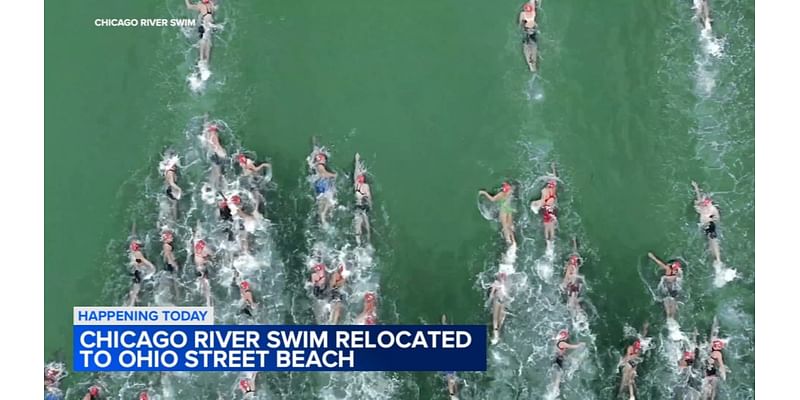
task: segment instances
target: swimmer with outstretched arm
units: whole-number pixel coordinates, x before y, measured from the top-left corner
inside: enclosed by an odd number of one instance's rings
[[[504,322],[506,314],[506,303],[508,300],[508,295],[506,286],[507,276],[506,272],[499,272],[496,277],[490,288],[489,297],[491,301],[492,311],[492,326],[493,324],[492,344],[497,344],[499,341],[499,334]]]
[[[213,14],[216,10],[214,3],[210,0],[201,0],[201,2],[193,5],[189,0],[185,0],[185,2],[187,9],[197,11],[200,19],[200,23],[198,27],[199,39],[199,57],[200,61],[207,64],[210,58],[211,44],[211,33],[214,27],[213,20]]]
[[[683,276],[682,269],[682,263],[678,260],[672,260],[665,263],[651,252],[648,252],[648,258],[658,265],[664,271],[664,275],[662,279],[663,288],[665,296],[663,300],[667,319],[675,320],[677,315],[677,299],[680,293],[680,280]]]
[[[331,301],[331,308],[330,323],[336,325],[339,321],[342,313],[343,305],[343,293],[346,282],[345,273],[345,268],[344,264],[340,264],[336,270],[331,274],[328,285],[330,301]]]
[[[508,244],[512,246],[516,245],[513,221],[513,214],[515,210],[513,206],[513,186],[507,182],[503,182],[500,191],[494,195],[489,195],[489,193],[483,190],[479,190],[479,194],[484,196],[491,201],[500,203],[499,218],[501,225],[503,237]]]
[[[695,5],[696,15],[702,27],[707,30],[711,30],[711,24],[709,0],[695,0]]]
[[[523,32],[523,52],[527,64],[531,72],[536,72],[538,65],[538,52],[536,12],[536,1],[532,0],[523,4],[523,9],[519,15],[518,23]]]
[[[564,369],[564,362],[566,358],[567,352],[569,350],[577,349],[585,346],[585,343],[581,342],[573,344],[569,343],[569,331],[566,329],[562,329],[558,334],[556,338],[557,340],[555,345],[556,349],[556,355],[553,363],[557,368],[553,383],[555,386],[560,385],[561,376]]]
[[[692,181],[691,183],[696,195],[694,207],[699,216],[700,224],[708,240],[710,250],[718,263],[722,263],[719,241],[717,231],[717,225],[720,221],[720,214],[718,208],[713,202],[710,196],[703,194],[696,182]]]
[[[565,267],[565,274],[561,286],[567,296],[567,304],[570,310],[574,312],[580,308],[579,298],[582,288],[582,278],[578,273],[580,267],[583,261],[578,252],[577,238],[573,237],[573,254],[570,255]]]

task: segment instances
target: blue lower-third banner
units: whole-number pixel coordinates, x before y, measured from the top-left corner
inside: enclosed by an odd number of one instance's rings
[[[75,325],[73,329],[74,353],[74,366],[76,371],[485,371],[487,364],[486,326],[464,325],[425,326],[357,325],[347,326],[185,325],[181,326],[169,325]]]

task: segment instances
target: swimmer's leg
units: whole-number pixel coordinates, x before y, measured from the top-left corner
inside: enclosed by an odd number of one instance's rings
[[[356,239],[357,244],[361,246],[362,224],[362,220],[361,222],[362,216],[358,212],[354,217],[354,231]]]
[[[719,242],[718,238],[712,238],[714,239],[709,239],[709,246],[711,251],[715,258],[718,263],[722,263],[721,258]]]

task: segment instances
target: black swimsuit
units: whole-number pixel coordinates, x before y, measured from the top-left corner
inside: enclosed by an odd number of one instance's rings
[[[559,347],[561,343],[566,343],[566,341],[564,340],[559,340],[556,345],[556,347],[559,352],[556,356],[554,362],[559,368],[563,369],[564,355],[564,350]]]
[[[136,284],[140,284],[142,280],[142,274],[140,270],[136,268],[132,274],[133,276],[133,282]]]
[[[714,221],[710,221],[706,226],[704,229],[704,231],[708,239],[715,239],[717,238],[716,225]]]
[[[171,273],[176,272],[177,268],[172,264],[169,262],[167,261],[165,262],[166,266],[166,270]],[[173,250],[173,245],[169,243],[166,243],[164,244],[170,247],[170,250]]]
[[[525,36],[523,40],[523,42],[531,44],[537,44],[538,39],[537,34],[538,33],[536,29],[537,28],[525,28]]]

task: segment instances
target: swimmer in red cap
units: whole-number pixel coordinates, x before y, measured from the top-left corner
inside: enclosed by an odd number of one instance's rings
[[[543,207],[548,206],[557,207],[557,188],[558,184],[557,177],[557,173],[555,163],[551,163],[551,176],[540,193],[540,198],[531,201],[530,206],[531,210],[535,213],[538,213]]]
[[[583,261],[578,252],[577,239],[573,236],[573,254],[570,255],[566,263],[564,278],[561,285],[562,289],[567,295],[567,304],[570,311],[574,313],[580,309],[580,303],[579,298],[582,288],[583,278],[578,273],[580,267]]]
[[[524,34],[523,45],[523,52],[527,63],[531,72],[535,72],[537,68],[538,49],[537,38],[536,5],[534,0],[532,0],[523,4],[523,10],[520,12],[518,22]]]
[[[642,354],[644,350],[642,342],[642,339],[637,338],[632,344],[627,347],[624,355],[619,364],[622,368],[622,378],[620,388],[620,396],[627,391],[630,400],[635,400],[635,379],[637,375],[636,369],[638,365],[642,360]],[[645,322],[639,336],[640,338],[644,338],[647,334],[649,323]]]
[[[493,331],[491,340],[492,344],[497,344],[500,340],[499,335],[503,325],[506,314],[506,304],[508,300],[508,294],[506,285],[507,275],[505,272],[501,272],[496,275],[495,280],[490,287],[489,296],[492,303],[492,319]]]
[[[244,378],[239,381],[239,387],[242,392],[245,399],[251,399],[255,397],[256,390],[256,386],[255,381],[257,376],[257,372],[247,372]]]
[[[86,394],[84,395],[83,400],[96,400],[100,398],[100,396],[101,392],[99,387],[97,386],[91,386],[88,390]]]
[[[168,160],[164,161],[161,165],[163,169],[164,182],[167,187],[165,192],[168,199],[174,203],[180,199],[182,194],[182,189],[177,184],[178,158],[173,153]]]
[[[694,207],[699,216],[701,226],[708,240],[710,250],[717,262],[721,264],[721,255],[718,235],[716,230],[717,226],[720,222],[720,214],[718,209],[709,195],[703,195],[696,182],[692,181],[692,185],[694,189],[696,196]]]
[[[326,288],[327,281],[326,277],[326,266],[322,263],[316,263],[312,268],[312,272],[310,280],[312,287],[314,296],[319,299],[323,299]]]
[[[513,204],[513,194],[514,190],[512,185],[507,182],[503,182],[500,191],[493,196],[484,190],[480,190],[479,194],[484,196],[492,202],[499,202],[500,206],[499,213],[499,220],[501,224],[502,232],[504,238],[509,245],[514,246],[516,245],[513,221],[513,215],[515,211]]]
[[[715,316],[712,324],[712,328],[709,337],[710,344],[709,355],[705,362],[705,376],[701,391],[701,399],[706,400],[714,400],[717,393],[717,387],[719,383],[719,378],[726,381],[726,368],[724,363],[724,359],[722,351],[725,347],[725,342],[719,336],[719,328],[717,316]]]
[[[367,292],[364,296],[364,301],[363,310],[361,314],[356,318],[357,323],[361,322],[362,323],[368,325],[375,325],[377,321],[376,300],[376,295],[372,292]]]
[[[167,271],[173,273],[180,273],[180,266],[178,263],[174,254],[174,236],[173,232],[169,230],[164,230],[161,235],[162,247],[163,260],[165,264]]]
[[[251,290],[251,286],[249,282],[244,280],[239,283],[240,295],[242,302],[244,303],[240,313],[242,313],[252,317],[255,309],[256,304]]]
[[[372,206],[372,198],[370,186],[366,178],[366,170],[361,162],[360,155],[356,152],[355,157],[354,190],[355,194],[355,208],[354,227],[357,244],[361,246],[361,240],[362,232],[366,232],[366,240],[370,241],[370,226],[368,213]]]
[[[680,260],[671,260],[666,263],[658,258],[650,251],[647,256],[660,267],[664,270],[664,274],[659,285],[662,289],[665,295],[663,301],[667,318],[675,321],[677,314],[677,299],[680,294],[680,286],[683,274],[682,270],[683,266]]]
[[[263,170],[271,167],[271,163],[263,163],[256,165],[255,161],[249,158],[243,154],[238,154],[236,159],[239,165],[242,169],[243,174],[247,176],[253,175],[258,173]]]
[[[569,343],[569,339],[570,335],[568,329],[562,329],[556,336],[555,350],[556,354],[553,363],[557,368],[553,381],[553,387],[559,387],[561,382],[561,378],[564,368],[564,362],[566,359],[567,351],[577,349],[586,345],[582,342],[580,342],[573,344]]]

